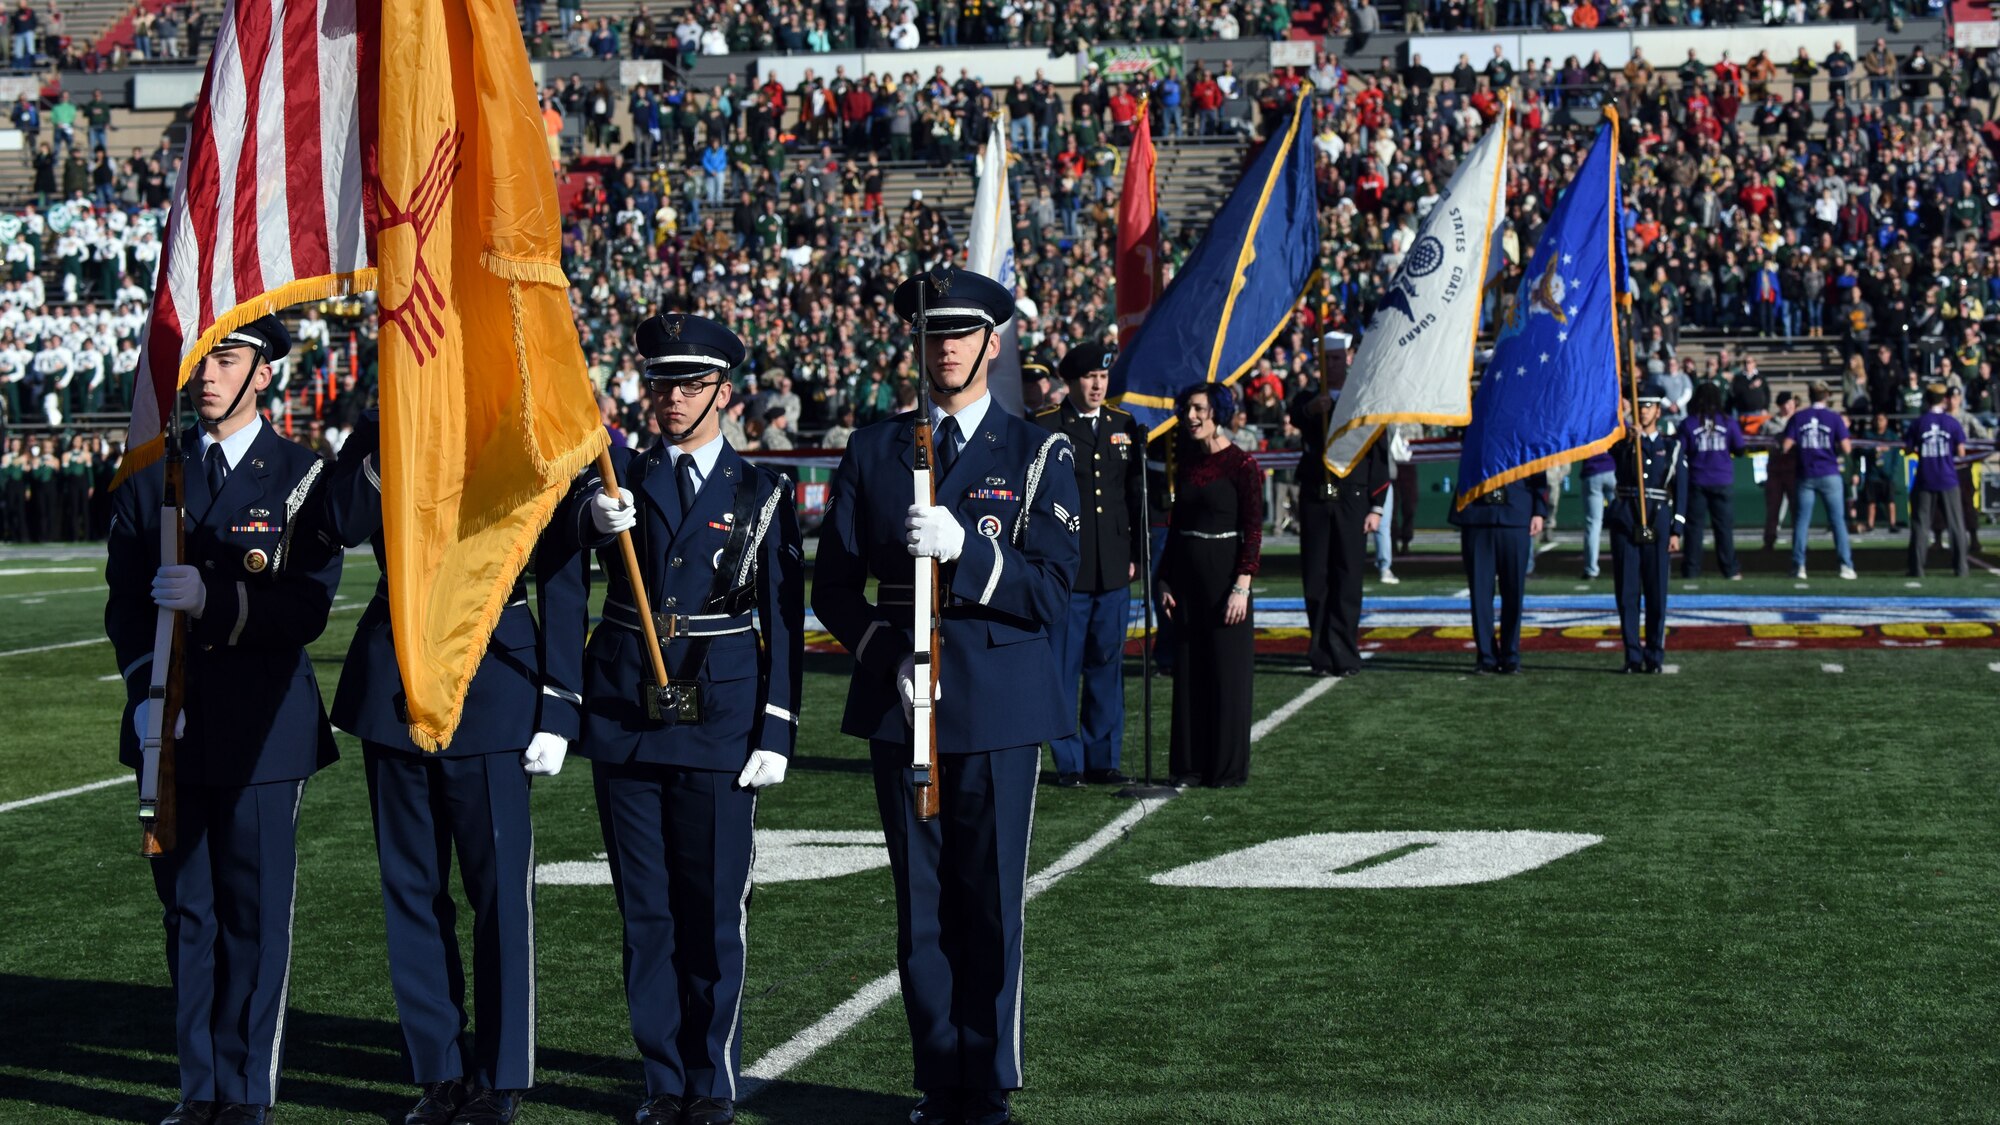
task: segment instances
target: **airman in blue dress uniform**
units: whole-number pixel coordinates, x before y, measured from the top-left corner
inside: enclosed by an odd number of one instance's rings
[[[1639,390],[1634,413],[1638,434],[1636,451],[1631,427],[1611,451],[1617,480],[1616,498],[1607,516],[1612,533],[1612,562],[1624,653],[1623,674],[1663,672],[1668,575],[1671,556],[1679,551],[1689,486],[1681,442],[1661,432],[1658,423],[1666,396],[1662,385],[1648,380]],[[1644,458],[1643,498],[1639,461]],[[1638,507],[1646,506],[1643,526]],[[1642,598],[1644,628],[1641,632]]]
[[[1448,516],[1451,523],[1461,528],[1461,553],[1469,588],[1472,626],[1477,654],[1474,674],[1517,674],[1521,671],[1519,642],[1527,576],[1532,568],[1533,540],[1540,535],[1550,504],[1545,474],[1537,472],[1488,492]],[[1493,612],[1496,578],[1501,605],[1499,636],[1496,643]]]
[[[545,535],[533,559],[535,607],[532,612],[525,577],[509,596],[467,694],[459,726],[448,746],[432,754],[408,740],[408,716],[391,628],[386,575],[379,580],[350,646],[332,708],[332,723],[362,740],[381,874],[390,974],[405,1046],[421,1098],[404,1118],[406,1125],[505,1125],[533,1080],[535,1036],[534,856],[529,774],[554,774],[579,731],[586,586],[572,536]],[[326,489],[327,525],[344,546],[371,543],[378,563],[385,566],[378,418],[371,410],[344,444]],[[478,1019],[470,1034],[452,888],[453,851],[473,918],[473,997]]]
[[[857,430],[834,476],[816,563],[813,606],[818,617],[855,660],[842,730],[868,740],[897,899],[902,994],[912,1036],[915,1086],[925,1094],[909,1118],[917,1125],[998,1125],[1010,1119],[1010,1094],[1023,1084],[1021,965],[1027,855],[1041,743],[1070,734],[1077,716],[1041,702],[1066,698],[1049,634],[1066,613],[1079,559],[1079,506],[1071,440],[993,407],[986,367],[999,350],[995,330],[1013,315],[1013,295],[988,278],[941,266],[904,282],[895,293],[895,310],[915,330],[929,395],[923,407]],[[941,811],[932,821],[916,817],[912,780],[913,611],[910,605],[915,565],[939,559],[943,600],[937,719]],[[934,506],[914,497],[915,427],[926,415],[933,425],[939,472]],[[866,600],[870,579],[880,582],[876,603]]]
[[[602,622],[586,649],[583,730],[577,752],[592,761],[600,822],[624,926],[624,969],[631,1027],[643,1064],[647,1096],[634,1117],[636,1125],[721,1125],[734,1120],[756,793],[783,780],[796,738],[803,658],[804,585],[801,540],[790,480],[742,458],[720,435],[720,418],[735,393],[728,374],[745,359],[745,345],[724,326],[697,315],[670,313],[645,320],[636,331],[647,398],[663,437],[643,454],[613,449],[619,496],[608,496],[593,473],[556,519],[585,547],[601,550],[609,579]],[[612,540],[630,529],[670,683],[656,685],[630,579]]]
[[[1119,769],[1125,727],[1124,654],[1130,618],[1131,588],[1149,539],[1144,489],[1146,431],[1132,415],[1105,402],[1114,348],[1091,340],[1068,350],[1058,368],[1070,392],[1063,403],[1036,413],[1034,420],[1049,431],[1065,433],[1072,442],[1081,522],[1080,561],[1066,614],[1055,622],[1053,642],[1066,691],[1065,714],[1078,713],[1079,731],[1050,743],[1059,786],[1077,788],[1087,783],[1124,784],[1130,781]]]
[[[158,609],[186,612],[183,723],[176,726],[176,846],[151,865],[164,916],[168,964],[174,989],[182,1101],[165,1120],[166,1125],[262,1125],[277,1095],[290,971],[298,814],[307,778],[336,759],[336,750],[306,647],[323,632],[340,575],[341,553],[316,520],[324,463],[305,447],[282,438],[258,416],[257,397],[271,382],[271,362],[289,352],[290,336],[277,317],[267,316],[225,335],[202,360],[187,384],[200,425],[186,442],[184,563],[163,565],[159,554],[164,468],[156,464],[137,473],[115,492],[108,546],[106,628],[128,689],[119,760],[139,767]]]

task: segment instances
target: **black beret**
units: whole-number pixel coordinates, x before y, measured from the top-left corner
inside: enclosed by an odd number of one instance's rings
[[[1075,381],[1093,371],[1109,369],[1115,359],[1116,350],[1113,345],[1099,341],[1087,341],[1076,346],[1066,353],[1059,365],[1060,376],[1066,381]]]
[[[645,361],[645,375],[649,378],[697,378],[711,371],[729,371],[740,365],[747,356],[746,346],[734,333],[714,320],[694,314],[666,313],[641,321],[636,333],[636,344]]]
[[[289,353],[292,342],[290,334],[281,320],[275,314],[268,314],[239,327],[223,336],[210,350],[214,351],[243,346],[255,347],[266,362],[283,358]]]
[[[921,300],[926,323],[920,330],[930,335],[959,336],[984,328],[998,328],[1013,317],[1015,301],[1011,292],[996,281],[978,274],[948,266],[941,266],[903,282],[895,291],[894,308],[899,318],[915,326]]]

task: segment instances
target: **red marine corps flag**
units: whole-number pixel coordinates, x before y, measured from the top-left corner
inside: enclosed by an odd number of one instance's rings
[[[1137,332],[1163,287],[1160,237],[1155,184],[1155,153],[1150,134],[1149,114],[1143,104],[1134,124],[1134,135],[1129,151],[1120,195],[1116,253],[1116,324],[1119,331],[1119,347],[1128,349],[1136,339]]]

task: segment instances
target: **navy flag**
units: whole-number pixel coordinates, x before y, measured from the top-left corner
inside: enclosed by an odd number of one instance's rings
[[[1629,289],[1619,203],[1622,197],[1617,162],[1617,119],[1608,109],[1606,123],[1547,222],[1473,401],[1472,421],[1464,433],[1455,506],[1460,510],[1480,496],[1512,481],[1609,449],[1621,432],[1620,381],[1624,352],[1616,312]]]
[[[1156,437],[1172,427],[1175,392],[1200,381],[1233,383],[1252,367],[1289,320],[1317,263],[1320,244],[1311,136],[1312,102],[1308,89],[1297,99],[1285,128],[1269,140],[1211,223],[1207,233],[1148,314],[1143,333],[1120,353],[1110,373],[1110,394]]]

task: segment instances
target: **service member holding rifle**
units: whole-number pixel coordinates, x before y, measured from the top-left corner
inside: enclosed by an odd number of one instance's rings
[[[729,373],[745,359],[744,343],[722,325],[694,314],[669,313],[643,321],[637,332],[646,396],[663,438],[643,454],[612,450],[617,482],[588,478],[554,523],[602,555],[609,578],[603,617],[586,650],[581,756],[592,760],[600,821],[624,928],[625,979],[632,1032],[643,1062],[646,1088],[634,1125],[722,1125],[733,1120],[740,1063],[745,921],[751,883],[755,800],[758,789],[783,781],[795,742],[802,670],[803,578],[800,534],[789,479],[744,460],[720,435],[720,418],[735,392]],[[625,563],[633,558],[644,580],[635,588]]]
[[[998,353],[996,330],[1013,315],[1012,294],[984,276],[943,266],[905,281],[895,293],[895,312],[912,326],[929,395],[922,408],[857,430],[832,482],[816,565],[813,610],[855,660],[843,731],[868,740],[896,892],[902,993],[912,1036],[916,1086],[924,1095],[909,1117],[917,1125],[1000,1125],[1010,1119],[1010,1093],[1023,1085],[1021,976],[1027,854],[1041,742],[1070,734],[1076,719],[1040,702],[1065,697],[1049,639],[1051,627],[1067,612],[1079,556],[1077,491],[1070,440],[996,408],[987,387],[987,366]],[[936,768],[915,770],[914,703],[931,678],[915,661],[919,648],[935,655]],[[922,428],[934,444],[935,503],[925,503],[917,491]],[[932,620],[913,587],[919,567],[935,574],[941,616]],[[913,644],[913,628],[921,621],[937,635]],[[877,602],[866,600],[871,578],[880,583]]]
[[[162,1125],[263,1125],[276,1098],[290,969],[298,813],[306,780],[337,756],[307,647],[324,630],[341,571],[341,553],[316,523],[323,462],[306,448],[280,436],[258,415],[258,398],[291,341],[279,319],[266,315],[225,335],[199,363],[186,384],[200,428],[182,444],[170,416],[167,460],[139,471],[115,492],[108,546],[106,628],[128,689],[119,760],[143,773],[142,798],[153,800],[146,835],[155,886],[164,909],[167,954],[173,983],[182,1100]],[[182,525],[184,553],[172,558]]]

